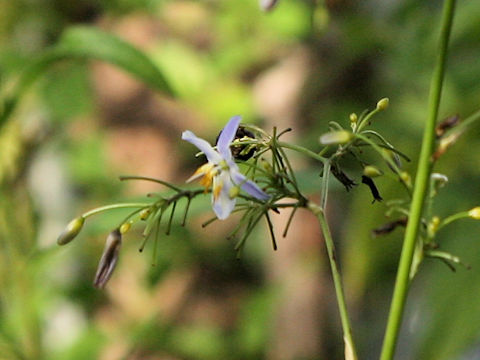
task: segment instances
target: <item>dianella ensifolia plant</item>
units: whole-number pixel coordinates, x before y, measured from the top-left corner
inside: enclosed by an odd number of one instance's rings
[[[241,116],[233,116],[221,131],[214,146],[187,130],[181,135],[182,139],[194,145],[201,152],[195,155],[205,157],[206,162],[198,168],[186,182],[198,182],[202,187],[180,186],[157,179],[139,176],[121,176],[120,180],[142,180],[155,182],[166,187],[168,192],[149,194],[145,202],[111,204],[88,211],[70,222],[56,241],[62,246],[73,240],[80,232],[88,218],[96,214],[121,208],[132,208],[130,214],[121,220],[108,236],[93,283],[96,287],[103,288],[111,276],[118,260],[123,236],[134,225],[143,224],[143,234],[139,248],[141,252],[150,240],[154,242],[154,257],[159,245],[162,232],[168,235],[171,231],[178,202],[185,202],[180,226],[186,223],[191,202],[203,196],[209,196],[215,216],[202,224],[203,228],[218,220],[225,220],[233,213],[240,214],[238,223],[228,237],[237,240],[235,250],[239,257],[247,240],[261,220],[266,223],[270,234],[273,250],[277,249],[276,237],[271,217],[282,211],[290,210],[290,216],[281,234],[285,237],[298,208],[308,209],[318,218],[326,243],[335,285],[343,328],[347,353],[356,358],[338,265],[330,229],[325,216],[330,178],[334,178],[349,190],[362,181],[371,189],[373,202],[383,200],[374,182],[375,177],[388,173],[405,187],[408,195],[411,187],[409,178],[401,168],[401,158],[409,159],[381,135],[369,127],[377,114],[387,109],[390,100],[384,98],[379,101],[374,109],[357,115],[353,113],[341,124],[333,121],[329,123],[329,130],[320,136],[318,145],[313,150],[284,141],[281,136],[293,129],[266,131],[256,126],[241,122]],[[299,183],[290,159],[291,153],[297,153],[314,160],[318,165],[318,187],[322,195],[319,203],[312,201]],[[347,159],[356,162],[360,170],[358,182],[343,170],[343,161]],[[371,157],[372,153],[377,155],[375,165],[365,158],[367,154]]]
[[[281,136],[293,129],[274,129],[269,131],[242,121],[240,116],[233,116],[221,131],[214,145],[187,130],[180,137],[200,149],[196,156],[205,157],[205,161],[186,182],[198,181],[201,187],[181,186],[158,179],[140,176],[121,176],[120,180],[139,180],[156,182],[168,190],[160,193],[148,194],[144,202],[110,204],[88,211],[70,222],[58,239],[60,246],[69,243],[80,233],[88,218],[102,212],[128,208],[133,210],[126,217],[121,219],[108,236],[93,284],[102,289],[111,277],[119,257],[123,236],[134,225],[142,225],[143,231],[139,246],[141,252],[149,241],[153,243],[155,258],[162,233],[167,235],[171,232],[178,203],[184,202],[180,225],[184,226],[188,219],[190,204],[201,197],[210,196],[214,216],[201,225],[205,227],[218,220],[225,220],[233,213],[239,213],[238,222],[228,237],[236,240],[235,250],[240,257],[247,240],[261,220],[268,226],[273,249],[277,249],[276,235],[271,218],[277,213],[289,210],[290,216],[281,234],[285,237],[298,208],[303,208],[312,212],[317,218],[324,237],[333,278],[344,338],[346,359],[357,359],[334,243],[326,216],[330,179],[338,181],[349,191],[362,182],[368,187],[372,195],[372,203],[383,201],[387,208],[386,215],[392,220],[371,231],[374,236],[386,234],[399,227],[405,229],[405,237],[381,356],[381,360],[388,360],[393,358],[407,293],[411,282],[425,257],[437,258],[453,269],[462,262],[458,257],[441,249],[435,235],[444,227],[461,218],[480,219],[480,206],[442,218],[434,213],[434,203],[437,193],[449,181],[445,175],[434,172],[434,165],[467,128],[480,119],[480,111],[461,121],[459,116],[451,116],[437,123],[439,105],[447,53],[447,46],[453,19],[455,0],[445,0],[439,50],[431,87],[429,109],[415,180],[402,165],[411,160],[387,138],[372,128],[373,121],[390,106],[388,98],[380,99],[373,110],[365,110],[358,115],[354,112],[342,122],[330,121],[324,133],[320,135],[318,145],[311,149],[284,141]],[[316,162],[319,172],[318,180],[320,200],[315,203],[299,182],[290,158],[293,153],[300,154]],[[383,200],[374,178],[387,175],[404,189],[404,198]],[[357,163],[359,171],[353,175],[346,172],[344,162]],[[278,1],[259,1],[262,10],[273,10]]]

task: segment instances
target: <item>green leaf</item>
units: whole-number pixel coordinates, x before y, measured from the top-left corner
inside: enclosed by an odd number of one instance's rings
[[[0,128],[4,124],[15,108],[21,97],[35,80],[52,65],[59,61],[71,59],[90,59],[101,60],[118,66],[154,89],[173,95],[171,88],[160,70],[145,53],[128,43],[113,35],[92,27],[78,26],[67,29],[56,46],[46,51],[20,74],[12,94],[5,101],[3,105],[3,111],[0,115]]]
[[[128,43],[113,35],[91,27],[79,26],[68,29],[61,38],[55,50],[66,57],[73,57],[102,60],[120,67],[153,88],[172,95],[171,89],[160,70],[145,53]]]

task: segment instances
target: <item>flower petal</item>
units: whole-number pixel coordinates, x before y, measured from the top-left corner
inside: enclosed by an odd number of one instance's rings
[[[241,120],[241,116],[233,116],[229,121],[223,129],[221,133],[217,142],[217,149],[221,156],[225,159],[230,159],[231,157],[230,145],[234,139],[239,125]]]
[[[235,206],[236,201],[235,197],[234,199],[230,198],[230,190],[233,186],[230,176],[228,172],[222,172],[219,176],[215,177],[213,186],[212,197],[213,209],[218,219],[223,220],[227,218],[233,210]],[[221,186],[221,189],[217,196],[215,196],[215,189],[219,186]]]
[[[240,185],[241,189],[248,193],[250,195],[260,200],[267,200],[271,197],[258,187],[256,183],[248,179],[242,174],[238,170],[231,169],[230,174],[235,184]]]
[[[247,180],[246,182],[241,185],[242,190],[243,190],[252,196],[260,200],[264,201],[269,200],[270,196],[262,190],[260,188],[256,183],[250,180]]]
[[[203,152],[207,158],[209,162],[218,163],[222,160],[220,154],[214,150],[212,146],[205,140],[198,137],[192,132],[187,130],[182,133],[182,139],[187,141],[191,143],[196,146],[199,150]]]

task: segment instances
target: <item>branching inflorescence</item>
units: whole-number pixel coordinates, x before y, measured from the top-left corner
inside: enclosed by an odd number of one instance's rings
[[[232,117],[217,137],[216,146],[210,145],[206,140],[199,138],[190,131],[184,131],[181,138],[196,146],[206,158],[207,162],[198,168],[186,182],[197,180],[203,188],[183,188],[158,179],[140,176],[122,176],[119,180],[140,180],[156,182],[169,190],[165,193],[148,194],[145,202],[112,204],[88,211],[70,222],[57,240],[59,245],[67,244],[79,234],[87,218],[103,212],[123,208],[133,209],[108,236],[94,281],[94,287],[103,288],[111,276],[118,259],[123,236],[134,224],[143,223],[142,241],[139,250],[143,250],[150,238],[154,240],[154,258],[157,251],[159,237],[162,230],[168,235],[171,230],[175,212],[180,201],[186,201],[181,226],[186,223],[191,202],[209,193],[215,216],[201,225],[205,227],[217,220],[227,219],[233,212],[240,215],[238,223],[228,237],[237,240],[235,248],[239,257],[246,242],[261,219],[265,219],[271,237],[273,249],[277,249],[275,234],[270,216],[290,208],[291,214],[281,235],[285,237],[298,208],[308,209],[317,217],[324,236],[331,267],[344,334],[345,352],[349,359],[357,359],[338,265],[332,237],[325,215],[331,175],[349,191],[360,182],[368,186],[374,202],[381,202],[383,199],[374,181],[376,177],[388,174],[405,189],[405,197],[401,199],[390,199],[384,202],[387,216],[396,218],[371,232],[376,237],[408,224],[409,206],[412,194],[412,184],[410,174],[403,169],[401,160],[410,161],[407,156],[397,149],[379,133],[369,127],[375,116],[388,107],[389,99],[383,98],[372,111],[366,110],[358,116],[352,112],[346,127],[332,120],[329,124],[329,131],[319,137],[319,148],[312,149],[282,141],[281,136],[292,129],[279,132],[274,128],[271,135],[255,125],[241,124],[241,116]],[[479,207],[468,211],[453,215],[442,220],[428,211],[422,219],[423,226],[419,235],[415,255],[410,274],[412,278],[425,255],[445,261],[452,269],[455,264],[461,263],[458,257],[439,250],[435,238],[436,233],[443,227],[458,219],[466,217],[480,219]],[[298,182],[289,157],[290,152],[298,153],[316,162],[322,169],[319,180],[321,195],[321,204],[314,203]],[[445,175],[433,174],[430,183],[429,210],[438,190],[448,181]],[[354,177],[345,172],[343,162],[347,159],[356,163],[361,171]],[[457,122],[448,121],[450,125],[438,125],[439,147],[442,147],[442,138]],[[166,224],[161,223],[165,216],[169,218]]]

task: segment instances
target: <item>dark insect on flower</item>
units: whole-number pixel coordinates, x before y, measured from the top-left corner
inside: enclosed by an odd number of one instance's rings
[[[440,122],[441,123],[438,123],[435,130],[436,136],[438,138],[442,137],[445,133],[445,132],[454,127],[460,122],[460,118],[457,114],[452,116],[448,117]]]
[[[373,180],[369,177],[368,176],[362,175],[362,183],[367,185],[370,189],[371,192],[374,199],[372,202],[373,203],[376,201],[382,201],[383,199],[380,195],[378,190]]]
[[[341,182],[345,187],[347,192],[356,185],[357,185],[354,181],[347,176],[345,172],[339,168],[338,164],[332,164],[331,167],[331,172],[337,180]]]
[[[104,288],[104,287],[110,278],[115,268],[117,262],[122,241],[122,236],[119,229],[115,229],[108,235],[103,253],[99,263],[95,277],[93,283],[96,288]]]
[[[384,235],[390,233],[394,230],[399,226],[406,226],[407,222],[407,217],[403,217],[401,218],[391,222],[389,222],[373,230],[372,231],[372,236],[377,236]]]
[[[231,152],[233,157],[238,160],[245,161],[249,159],[255,154],[256,150],[256,145],[252,144],[245,144],[241,145],[235,145],[231,146]],[[250,140],[255,139],[254,134],[241,125],[240,125],[237,131],[234,139],[245,140]],[[215,143],[217,144],[221,133],[218,135]]]

